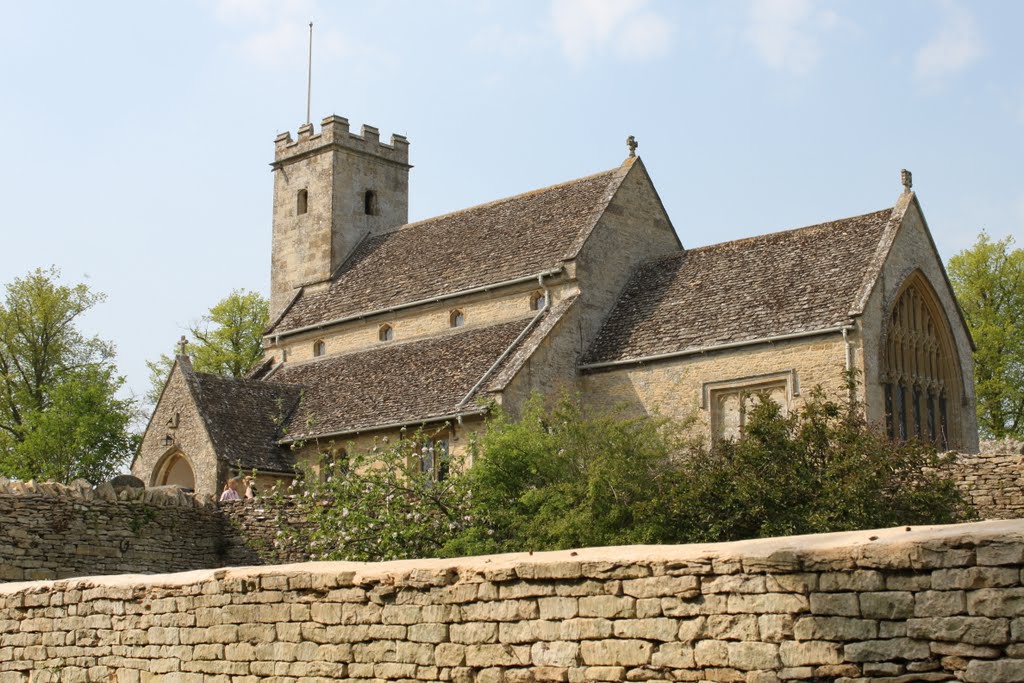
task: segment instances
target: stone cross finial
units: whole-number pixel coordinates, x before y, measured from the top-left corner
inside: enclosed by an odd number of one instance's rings
[[[901,169],[901,181],[904,188],[904,192],[907,193],[911,192],[912,186],[912,173],[906,169]]]
[[[629,157],[631,158],[636,156],[636,148],[638,147],[638,143],[633,135],[629,135],[627,139],[626,143],[629,150]]]
[[[186,337],[182,334],[178,343],[179,351],[179,355],[186,356],[186,347],[188,343]]]

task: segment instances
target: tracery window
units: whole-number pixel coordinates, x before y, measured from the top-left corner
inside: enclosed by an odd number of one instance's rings
[[[908,280],[892,308],[888,319],[883,351],[882,372],[887,431],[890,438],[902,441],[915,438],[930,441],[944,449],[954,446],[958,441],[958,401],[954,400],[959,395],[961,384],[959,368],[949,324],[931,287],[920,273],[915,273]]]

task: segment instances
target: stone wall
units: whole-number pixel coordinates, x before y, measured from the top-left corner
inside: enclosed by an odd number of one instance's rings
[[[983,442],[981,452],[977,454],[958,454],[952,474],[963,496],[975,509],[982,519],[1008,519],[1024,517],[1024,459],[1020,443],[992,442]]]
[[[349,680],[505,683],[608,681],[724,681],[774,683],[783,680],[859,683],[963,680],[972,683],[1024,680],[1024,619],[1021,615],[1024,521],[1007,521],[915,529],[903,528],[699,546],[631,547],[378,564],[324,563],[140,577],[112,577],[0,585],[0,683],[63,681],[280,681]]]
[[[60,578],[72,576],[129,573],[157,573],[223,566],[225,523],[215,505],[198,502],[191,496],[167,489],[125,489],[119,496],[108,483],[94,489],[85,482],[80,486],[10,482],[0,479],[0,582]]]
[[[308,550],[298,543],[290,531],[304,528],[309,524],[296,512],[293,504],[287,498],[281,499],[258,499],[219,503],[219,509],[226,522],[223,561],[221,566],[233,566],[304,562],[310,559]]]

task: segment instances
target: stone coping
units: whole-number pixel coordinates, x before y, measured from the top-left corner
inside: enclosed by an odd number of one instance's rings
[[[613,567],[628,563],[671,564],[677,571],[692,568],[693,572],[737,573],[766,573],[817,570],[835,571],[860,568],[927,569],[966,564],[962,558],[947,558],[950,547],[970,549],[1013,544],[1024,546],[1024,518],[958,524],[866,530],[748,540],[713,544],[619,546],[533,553],[518,553],[458,558],[405,560],[375,563],[351,562],[318,562],[205,570],[153,575],[131,574],[0,584],[0,595],[61,589],[80,589],[105,586],[131,588],[186,586],[216,580],[288,575],[331,576],[337,584],[392,583],[396,585],[445,585],[476,575],[490,581],[591,577],[604,579]],[[979,552],[977,564],[1006,564],[1004,555],[994,551],[988,559]]]

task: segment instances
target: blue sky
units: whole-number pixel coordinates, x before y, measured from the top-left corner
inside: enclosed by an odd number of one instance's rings
[[[654,0],[417,1],[333,2],[326,0],[159,0],[143,2],[19,2],[0,1],[0,119],[7,162],[0,166],[0,283],[40,266],[57,265],[69,281],[85,280],[109,298],[86,318],[84,326],[117,344],[120,370],[139,394],[147,388],[144,361],[169,350],[186,325],[234,288],[269,290],[272,140],[278,132],[296,129],[305,119],[306,23],[314,19],[313,120],[332,113],[411,138],[410,219],[419,219],[613,167],[626,156],[625,137],[633,134],[684,245],[695,246],[862,213],[892,205],[900,191],[899,170],[909,168],[943,259],[972,244],[979,230],[1024,238],[1024,41],[1024,2],[924,0],[661,2]]]

